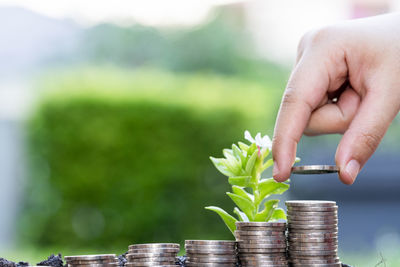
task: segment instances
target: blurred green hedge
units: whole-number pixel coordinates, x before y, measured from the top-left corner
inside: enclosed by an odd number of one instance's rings
[[[19,241],[44,247],[53,246],[76,248],[114,248],[123,249],[131,243],[148,242],[181,242],[185,239],[198,238],[232,238],[218,217],[202,208],[208,205],[217,205],[231,211],[234,206],[224,194],[229,188],[227,181],[213,168],[208,155],[221,155],[221,149],[242,138],[244,129],[264,131],[271,128],[278,103],[280,92],[268,86],[241,80],[208,75],[192,75],[176,76],[172,74],[153,70],[137,71],[125,71],[113,68],[88,68],[70,72],[52,74],[41,83],[42,93],[34,113],[27,124],[29,155],[29,170],[25,188],[25,196],[19,219]]]

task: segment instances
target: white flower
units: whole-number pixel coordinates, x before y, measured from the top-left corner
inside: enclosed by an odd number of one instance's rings
[[[272,146],[272,142],[269,136],[267,135],[266,135],[263,137],[261,137],[261,133],[257,133],[257,134],[254,139],[248,130],[246,130],[244,134],[244,138],[252,143],[255,143],[260,149],[266,148],[270,150],[271,150]]]

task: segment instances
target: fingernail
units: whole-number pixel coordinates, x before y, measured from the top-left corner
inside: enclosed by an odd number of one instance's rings
[[[273,167],[273,177],[276,178],[278,177],[276,177],[279,173],[279,169],[277,164],[275,163]]]
[[[346,164],[345,170],[350,176],[353,182],[355,182],[354,181],[360,170],[360,165],[357,160],[354,160],[354,159],[350,161]]]

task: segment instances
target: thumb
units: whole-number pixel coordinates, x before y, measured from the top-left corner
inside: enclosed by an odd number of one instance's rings
[[[386,92],[390,92],[390,90],[384,90],[379,92],[368,92],[364,98],[358,111],[346,132],[341,140],[336,152],[336,163],[340,170],[339,176],[343,183],[348,184],[353,184],[359,172],[363,166],[375,151],[399,109],[399,100]]]

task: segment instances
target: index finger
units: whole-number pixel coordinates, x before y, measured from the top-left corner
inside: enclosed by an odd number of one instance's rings
[[[274,164],[273,177],[280,182],[287,180],[290,176],[292,166],[295,160],[297,145],[306,127],[313,110],[317,108],[319,104],[324,98],[329,87],[329,76],[327,71],[321,62],[309,59],[305,60],[301,60],[295,68],[290,78],[286,89],[284,93],[275,126],[272,151],[274,160]]]

